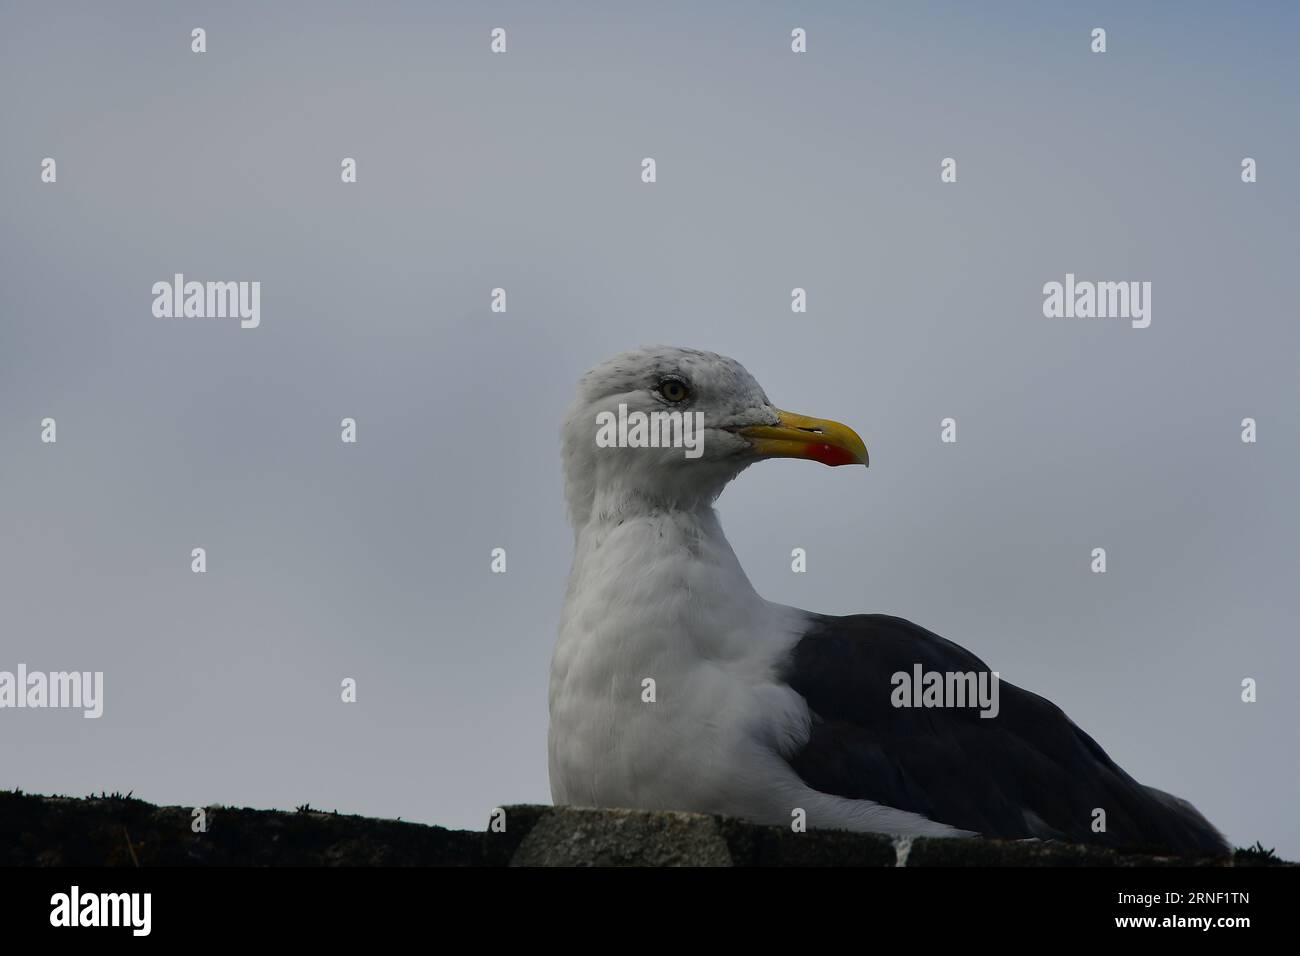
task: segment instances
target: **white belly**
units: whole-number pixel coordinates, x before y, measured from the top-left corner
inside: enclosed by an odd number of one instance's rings
[[[677,667],[668,659],[633,655],[613,666],[599,654],[570,653],[567,647],[557,650],[553,677],[549,750],[552,797],[558,803],[740,814],[748,805],[763,801],[751,768],[764,759],[763,742],[773,737],[765,728],[777,718],[806,723],[806,710],[798,696],[769,682],[753,683],[732,678],[717,664],[701,661]]]

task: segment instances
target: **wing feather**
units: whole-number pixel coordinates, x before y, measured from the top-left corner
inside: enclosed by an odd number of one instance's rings
[[[805,698],[814,716],[811,737],[789,763],[806,783],[817,790],[854,799],[867,799],[960,828],[1002,838],[1054,838],[1131,848],[1162,849],[1184,854],[1222,854],[1230,851],[1225,839],[1189,804],[1136,782],[1052,702],[1000,680],[998,716],[982,718],[978,708],[903,708],[892,706],[893,674],[921,665],[924,671],[988,673],[989,667],[971,652],[904,619],[885,615],[813,616],[810,632],[795,646],[781,676]],[[1097,808],[1105,810],[1105,832],[1092,830]]]

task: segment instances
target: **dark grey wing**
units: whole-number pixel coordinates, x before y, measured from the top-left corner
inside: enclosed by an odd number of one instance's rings
[[[998,716],[981,718],[979,707],[903,708],[892,705],[895,672],[913,673],[918,663],[925,672],[990,672],[984,662],[961,647],[903,619],[884,615],[811,616],[811,630],[794,648],[780,676],[806,699],[815,719],[809,741],[788,761],[801,778],[816,790],[855,799],[867,799],[956,827],[1002,838],[1053,838],[1131,848],[1162,849],[1182,854],[1222,854],[1230,851],[1222,836],[1188,803],[1136,782],[1052,702],[1000,680]],[[1093,832],[1094,810],[1105,810],[1106,832]]]

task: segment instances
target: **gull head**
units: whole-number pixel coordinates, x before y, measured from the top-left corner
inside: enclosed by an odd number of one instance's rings
[[[864,441],[847,425],[782,410],[771,403],[757,381],[735,359],[696,349],[656,346],[630,350],[601,363],[583,377],[562,429],[566,487],[572,521],[579,530],[594,514],[625,513],[629,511],[691,509],[711,503],[731,479],[751,463],[768,458],[803,458],[832,466],[869,463]]]

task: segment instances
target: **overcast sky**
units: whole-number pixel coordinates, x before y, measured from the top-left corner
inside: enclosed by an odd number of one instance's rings
[[[1095,5],[841,4],[461,4],[348,4],[3,4],[0,22],[0,667],[105,672],[104,717],[62,711],[0,710],[0,787],[75,794],[120,789],[157,803],[319,808],[481,828],[494,805],[546,801],[546,682],[570,554],[557,445],[560,419],[583,370],[627,346],[661,342],[716,350],[744,362],[779,406],[852,424],[871,448],[870,471],[771,461],[747,471],[719,501],[724,527],[760,594],[817,611],[899,613],[972,649],[1006,679],[1053,699],[1138,779],[1189,798],[1238,845],[1258,841],[1300,858],[1297,536],[1300,532],[1295,223],[1300,220],[1294,8],[1286,5]],[[1152,324],[1044,318],[1042,285],[1065,278],[1151,281]],[[153,317],[151,286],[180,272],[190,279],[261,282],[261,324]],[[508,30],[508,54],[488,52],[493,26]],[[489,573],[492,548],[507,548],[507,574]],[[340,419],[358,420],[357,444],[340,442]],[[1092,548],[1107,548],[1108,572],[1089,572]],[[958,443],[939,442],[939,422],[956,418]],[[957,183],[939,183],[942,158],[957,159]],[[808,573],[790,573],[794,546],[808,550]],[[789,51],[794,26],[808,30],[808,53]],[[1088,51],[1095,26],[1108,29],[1106,54]],[[340,182],[342,158],[358,160],[358,183]],[[793,287],[807,289],[808,313],[790,313]],[[1245,416],[1258,419],[1258,443],[1239,440]],[[358,703],[340,702],[342,678],[358,681]],[[191,28],[207,29],[207,53],[191,53]],[[508,312],[489,311],[492,288],[507,289]],[[57,444],[39,441],[44,417],[57,419]],[[640,182],[642,158],[657,159],[657,183]],[[1258,183],[1240,181],[1245,156],[1258,160]],[[57,160],[57,183],[40,182],[42,158]],[[1258,702],[1241,702],[1242,679],[1258,680]],[[207,573],[190,572],[194,547],[207,549]]]

